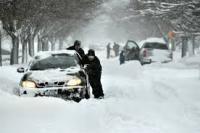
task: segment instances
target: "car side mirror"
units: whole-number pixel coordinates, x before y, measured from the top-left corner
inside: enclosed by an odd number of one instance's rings
[[[17,72],[20,73],[24,73],[25,72],[25,68],[21,67],[17,69]]]

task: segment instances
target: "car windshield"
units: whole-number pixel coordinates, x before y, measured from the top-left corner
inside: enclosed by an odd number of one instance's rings
[[[30,65],[30,70],[42,70],[51,69],[58,68],[65,69],[70,67],[77,66],[77,63],[75,57],[70,55],[64,54],[56,54],[58,55],[54,54],[56,55],[52,55],[44,59],[43,59],[33,62],[31,66]]]
[[[157,49],[168,50],[167,44],[161,43],[145,43],[144,45],[144,49],[145,48]]]
[[[130,40],[127,44],[126,48],[128,49],[132,49],[135,48],[136,49],[137,48],[137,44],[135,42],[131,41]]]

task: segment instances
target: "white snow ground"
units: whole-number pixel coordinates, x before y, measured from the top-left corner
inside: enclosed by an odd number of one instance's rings
[[[182,62],[174,62],[167,64],[159,64],[147,65],[143,67],[137,62],[129,62],[122,66],[118,66],[118,59],[104,60],[103,61],[103,74],[102,81],[106,97],[102,100],[96,100],[92,98],[89,100],[84,100],[79,103],[76,103],[55,98],[51,98],[39,97],[35,98],[23,97],[19,97],[14,95],[12,90],[19,82],[21,74],[16,73],[16,66],[9,66],[0,68],[0,133],[200,133],[200,86],[199,71],[197,65],[190,66],[186,65]]]

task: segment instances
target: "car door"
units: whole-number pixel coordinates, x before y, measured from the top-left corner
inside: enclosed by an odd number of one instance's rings
[[[140,49],[138,45],[135,41],[129,40],[128,40],[124,48],[125,54],[126,61],[127,60],[139,60],[139,55]]]

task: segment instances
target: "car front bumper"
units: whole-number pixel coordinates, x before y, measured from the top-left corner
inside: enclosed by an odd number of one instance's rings
[[[143,58],[139,61],[143,64],[150,64],[156,62],[164,63],[168,63],[172,61],[172,59],[158,60],[147,58]]]
[[[141,64],[151,64],[152,62],[152,60],[147,58],[143,58],[141,59],[140,60]]]
[[[56,97],[60,97],[68,99],[71,99],[75,97],[80,98],[82,98],[82,94],[86,88],[86,86],[71,86],[67,87],[57,87],[41,88],[27,88],[19,87],[19,95],[22,96],[34,97],[39,96],[47,96]]]

